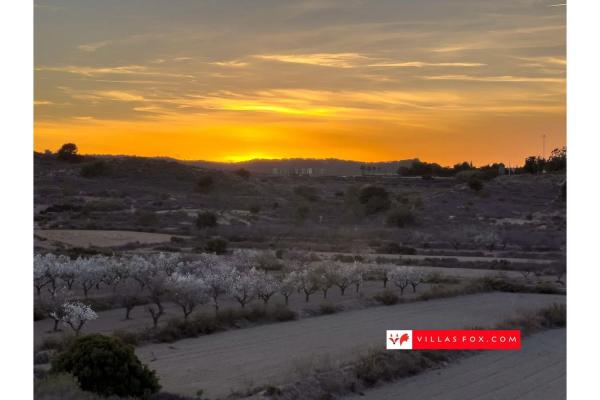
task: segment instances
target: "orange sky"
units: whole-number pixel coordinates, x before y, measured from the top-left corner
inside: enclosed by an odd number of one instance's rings
[[[142,8],[138,2],[75,0],[36,1],[35,54],[35,150],[56,149],[66,142],[76,142],[82,153],[130,154],[194,159],[239,161],[253,158],[330,157],[368,161],[416,158],[448,165],[465,160],[480,164],[497,161],[519,165],[527,155],[542,153],[542,134],[546,134],[546,152],[565,144],[565,9],[550,2],[517,0],[501,2],[475,0],[402,2],[294,1],[219,2],[147,1]]]

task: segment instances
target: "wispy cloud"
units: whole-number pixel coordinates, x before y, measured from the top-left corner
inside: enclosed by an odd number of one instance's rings
[[[495,82],[534,82],[557,83],[564,83],[565,79],[561,78],[539,77],[527,77],[504,75],[506,76],[480,76],[458,75],[442,75],[438,76],[425,76],[424,79],[429,80],[440,80],[463,81]]]
[[[254,57],[265,60],[291,63],[315,65],[328,67],[345,68],[352,68],[356,66],[356,62],[366,59],[365,57],[357,53],[315,53],[311,54],[284,54],[262,55],[255,55]]]
[[[94,52],[99,49],[107,46],[111,43],[108,41],[102,41],[98,42],[90,43],[86,44],[82,44],[78,46],[78,49],[87,52]]]
[[[232,60],[228,61],[222,61],[212,62],[211,64],[223,67],[237,68],[241,68],[245,67],[249,65],[249,64],[250,63],[237,60]]]
[[[480,67],[485,66],[488,64],[480,63],[456,62],[429,62],[414,61],[410,62],[386,62],[371,64],[367,65],[370,67],[413,67],[417,68],[428,67]]]
[[[150,69],[147,67],[139,65],[132,65],[109,67],[101,67],[79,66],[70,65],[68,66],[59,66],[55,67],[47,66],[36,67],[35,70],[38,71],[60,72],[92,77],[107,75],[133,75],[140,76],[144,75],[149,76],[178,77],[194,78],[190,75],[171,73],[163,71]]]

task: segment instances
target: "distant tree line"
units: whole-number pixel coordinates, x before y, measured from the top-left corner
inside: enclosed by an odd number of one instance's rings
[[[479,177],[483,179],[491,179],[497,176],[506,166],[502,163],[494,163],[478,167],[473,166],[472,162],[466,162],[458,163],[450,167],[445,167],[435,163],[430,163],[417,160],[412,163],[409,167],[400,167],[397,172],[400,176],[445,177],[455,177],[466,171],[473,173],[478,172]],[[566,147],[554,149],[548,158],[543,158],[539,156],[530,156],[526,158],[523,166],[512,169],[515,174],[535,174],[547,172],[560,172],[566,170]]]

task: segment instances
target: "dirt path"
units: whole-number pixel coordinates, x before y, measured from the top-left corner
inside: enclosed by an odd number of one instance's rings
[[[386,400],[395,400],[399,398],[430,400],[492,400],[503,399],[526,400],[564,400],[566,396],[566,329],[556,329],[534,335],[523,342],[523,349],[518,352],[486,352],[463,360],[446,368],[428,372],[364,392],[364,396],[352,396],[347,399]]]
[[[125,244],[137,242],[145,244],[151,244],[169,242],[173,235],[167,234],[131,231],[82,230],[36,230],[34,234],[51,241],[55,241],[68,244],[72,246],[83,247],[93,246],[100,247],[108,247],[125,245]]]
[[[371,346],[385,345],[385,329],[447,329],[490,325],[515,314],[519,311],[536,309],[556,302],[565,303],[565,296],[504,293],[488,293],[439,300],[370,308],[331,315],[220,333],[195,339],[186,339],[173,344],[155,344],[138,348],[136,352],[144,362],[157,371],[164,390],[191,395],[202,389],[207,397],[225,396],[232,390],[240,390],[262,384],[278,384],[294,378],[294,374],[311,371],[315,364],[342,362],[356,358],[357,353]]]

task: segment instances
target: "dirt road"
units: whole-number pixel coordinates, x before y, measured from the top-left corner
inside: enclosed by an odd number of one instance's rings
[[[555,302],[565,303],[565,296],[504,293],[488,293],[431,301],[376,307],[337,314],[220,333],[195,339],[187,339],[171,344],[155,344],[138,348],[136,352],[144,362],[157,371],[164,390],[191,395],[202,389],[209,398],[226,395],[232,390],[241,390],[255,385],[283,383],[304,370],[308,372],[315,364],[343,362],[356,358],[359,352],[371,346],[385,345],[385,329],[448,329],[491,325],[520,311],[536,309]]]
[[[93,230],[35,230],[35,234],[50,241],[65,243],[72,246],[83,247],[93,246],[100,247],[106,247],[119,246],[136,242],[147,244],[152,244],[169,242],[173,235],[167,234],[143,232],[131,231],[115,231]]]
[[[522,350],[517,352],[486,352],[463,360],[446,368],[428,372],[364,392],[364,396],[352,396],[347,398],[354,400],[362,399],[369,400],[395,400],[400,398],[428,400],[468,400],[472,399],[485,400],[511,399],[518,400],[564,400],[566,396],[566,329],[555,329],[534,335],[524,340]]]

